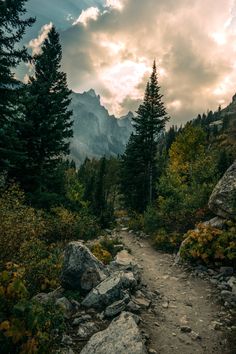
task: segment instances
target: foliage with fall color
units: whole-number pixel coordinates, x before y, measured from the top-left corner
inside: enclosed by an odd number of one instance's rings
[[[197,229],[188,231],[185,236],[185,240],[181,249],[181,257],[188,260],[193,261],[200,261],[208,265],[218,265],[225,264],[235,266],[236,264],[236,241],[235,237],[236,229],[236,225],[229,222],[228,226],[226,230],[220,230],[212,227],[201,224],[198,225]]]

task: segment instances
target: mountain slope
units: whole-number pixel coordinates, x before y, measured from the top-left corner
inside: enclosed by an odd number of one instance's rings
[[[113,116],[110,116],[107,110],[100,102],[100,96],[96,95],[95,91],[91,89],[90,91],[81,94],[77,93],[72,93],[72,99],[71,108],[73,111],[74,126],[73,124],[74,136],[71,142],[71,156],[76,163],[79,164],[84,161],[85,157],[92,158],[99,158],[103,156],[115,156],[123,153],[129,138],[133,130],[131,119],[134,115],[130,112],[127,116],[118,119]]]

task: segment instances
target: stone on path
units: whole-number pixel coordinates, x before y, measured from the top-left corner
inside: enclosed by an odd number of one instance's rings
[[[124,312],[118,318],[114,319],[106,330],[99,332],[92,336],[86,346],[82,349],[81,354],[148,354],[142,340],[142,338],[137,325],[133,317],[130,313]]]

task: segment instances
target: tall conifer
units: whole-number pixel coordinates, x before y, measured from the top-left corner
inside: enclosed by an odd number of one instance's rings
[[[124,193],[126,204],[132,208],[142,212],[147,205],[152,203],[155,197],[155,189],[154,189],[156,174],[156,158],[159,134],[163,129],[168,118],[166,112],[158,84],[156,64],[154,61],[153,72],[147,85],[143,103],[138,107],[137,115],[134,119],[134,124],[135,132],[131,137],[125,153],[123,157],[122,172],[122,188]]]

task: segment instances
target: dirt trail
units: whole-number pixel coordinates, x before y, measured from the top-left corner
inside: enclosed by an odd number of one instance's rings
[[[191,276],[191,274],[174,264],[174,259],[172,255],[156,252],[146,240],[138,241],[136,236],[123,231],[121,234],[121,238],[124,244],[130,249],[132,254],[140,265],[143,267],[142,274],[143,281],[147,286],[148,291],[154,292],[159,290],[160,294],[153,303],[152,308],[143,312],[141,317],[143,321],[142,326],[146,333],[150,336],[149,347],[153,349],[159,354],[191,354],[195,353],[220,354],[226,354],[224,335],[220,330],[213,329],[213,322],[219,320],[219,314],[222,309],[214,301],[214,290],[211,284],[205,280]],[[184,326],[191,327],[192,333],[185,333],[180,330]],[[198,333],[201,338],[195,338]]]

